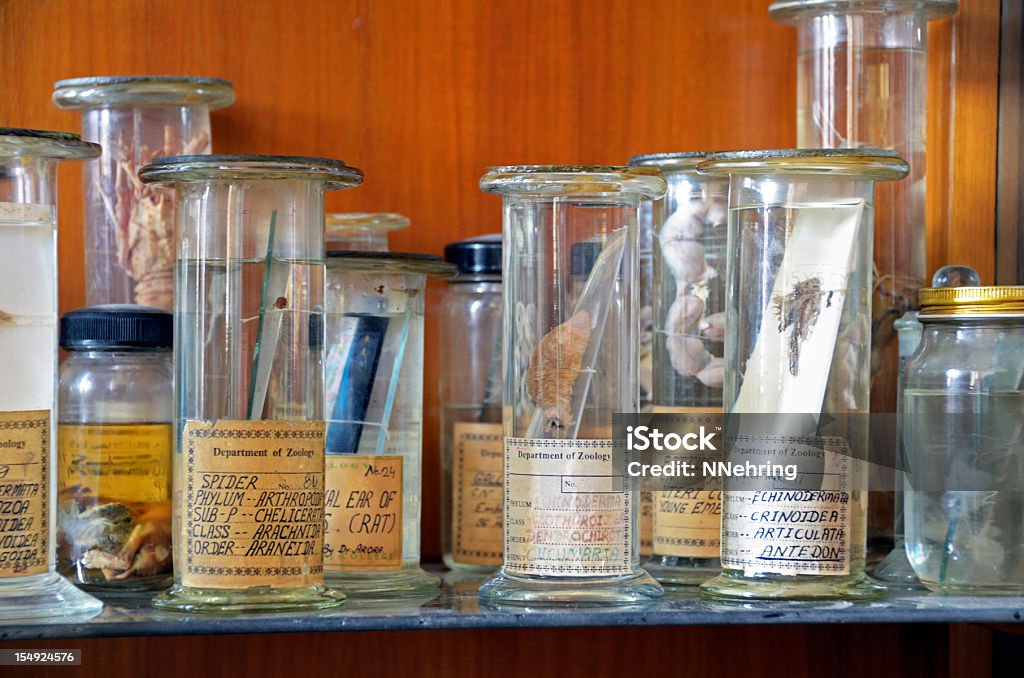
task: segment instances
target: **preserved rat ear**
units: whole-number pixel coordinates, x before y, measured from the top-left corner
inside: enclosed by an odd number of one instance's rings
[[[572,410],[572,398],[574,386],[581,370],[583,359],[591,334],[591,314],[585,310],[580,310],[566,322],[559,325],[543,337],[531,354],[526,380],[528,394],[542,411],[546,428],[553,429],[564,429],[575,422]]]

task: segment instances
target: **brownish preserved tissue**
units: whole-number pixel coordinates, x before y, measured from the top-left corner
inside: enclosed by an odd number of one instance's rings
[[[564,323],[557,326],[543,337],[532,352],[527,373],[527,393],[542,410],[549,428],[561,429],[573,424],[571,403],[574,384],[580,373],[584,354],[591,334],[591,314],[582,309]]]

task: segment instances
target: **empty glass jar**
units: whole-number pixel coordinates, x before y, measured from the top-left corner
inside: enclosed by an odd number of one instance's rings
[[[480,587],[480,597],[493,603],[539,603],[624,604],[648,600],[662,594],[661,586],[639,567],[636,480],[614,462],[612,414],[638,412],[637,230],[640,202],[663,196],[666,184],[652,168],[516,166],[492,168],[481,180],[482,190],[503,196],[504,267],[504,367],[505,549],[502,569]]]
[[[58,275],[57,268],[57,165],[59,160],[95,158],[100,152],[99,145],[83,142],[78,135],[25,129],[0,128],[0,500],[0,609],[0,620],[17,620],[40,617],[90,615],[100,612],[103,603],[75,588],[56,572],[55,549],[56,499],[56,403]]]
[[[165,188],[146,184],[138,179],[137,170],[160,156],[205,154],[211,152],[210,111],[229,106],[235,99],[231,82],[214,78],[167,76],[74,77],[54,84],[53,101],[61,109],[82,111],[82,137],[100,144],[105,150],[99,159],[84,166],[86,300],[88,304],[138,304],[173,310],[174,237],[173,194]]]
[[[444,563],[453,570],[489,572],[501,565],[503,548],[503,497],[504,493],[501,373],[502,295],[502,236],[498,234],[449,243],[445,249],[445,259],[457,267],[459,273],[448,281],[448,288],[439,308],[441,433],[442,475],[442,509],[441,538]]]
[[[907,555],[920,581],[930,589],[947,593],[994,594],[1020,594],[1024,589],[1024,436],[1024,287],[925,288],[920,291],[922,342],[905,369],[902,420],[902,439],[908,465],[904,495],[905,542]]]
[[[325,430],[323,397],[324,323],[324,192],[360,185],[363,173],[336,160],[303,157],[215,155],[160,158],[139,172],[143,182],[175,186],[177,256],[175,338],[174,570],[175,586],[153,602],[163,609],[206,612],[316,609],[339,605],[345,596],[323,585]]]
[[[730,176],[724,391],[727,461],[759,471],[724,478],[721,575],[701,586],[704,593],[731,598],[831,598],[872,596],[880,593],[865,578],[867,415],[869,411],[870,280],[874,182],[905,176],[908,167],[894,151],[864,150],[795,150],[716,153],[697,167],[703,173]]]

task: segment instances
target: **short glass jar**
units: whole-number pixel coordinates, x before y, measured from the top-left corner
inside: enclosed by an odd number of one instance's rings
[[[904,496],[905,544],[909,560],[922,583],[930,589],[947,593],[1020,594],[1024,589],[1024,465],[1022,423],[1024,409],[1024,287],[925,288],[920,291],[922,342],[905,369],[902,415],[902,438],[908,466]]]
[[[439,310],[440,368],[439,398],[441,403],[442,507],[441,537],[444,563],[453,570],[491,572],[502,564],[504,475],[503,456],[501,348],[502,344],[502,235],[498,233],[447,244],[444,259],[458,268],[458,275],[450,280]]]
[[[388,235],[393,231],[408,228],[410,224],[410,219],[398,213],[370,213],[355,212],[327,214],[325,218],[325,246],[328,251],[362,251],[385,252],[389,251]]]
[[[60,325],[60,344],[68,353],[59,374],[58,481],[58,568],[61,573],[84,587],[131,589],[165,588],[169,583],[172,569],[171,521],[171,468],[173,397],[172,357],[173,315],[156,308],[129,305],[103,305],[79,309],[63,315]]]

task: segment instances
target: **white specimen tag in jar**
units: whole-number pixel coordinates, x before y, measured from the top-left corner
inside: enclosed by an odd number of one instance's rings
[[[852,459],[846,441],[841,438],[802,439],[794,437],[748,436],[738,440],[731,458],[734,463],[750,459],[760,463],[769,457],[773,463],[793,463],[801,470],[793,482],[779,482],[778,487],[746,491],[725,491],[723,503],[724,524],[721,557],[723,569],[742,570],[745,576],[761,574],[797,575],[849,575],[851,559],[851,520],[857,499],[851,488],[856,460]]]
[[[182,584],[189,587],[235,589],[254,587],[297,588],[323,583],[325,422],[243,421],[219,420],[215,422],[189,420],[184,427],[182,446],[185,457],[183,534],[175,548],[183,548]]]
[[[505,570],[514,574],[569,576],[601,576],[632,573],[632,493],[625,477],[615,471],[613,461],[613,441],[605,439],[552,440],[547,439],[505,438],[506,475],[505,510]]]
[[[49,565],[49,485],[50,410],[0,412],[0,578],[28,576],[47,572]]]

